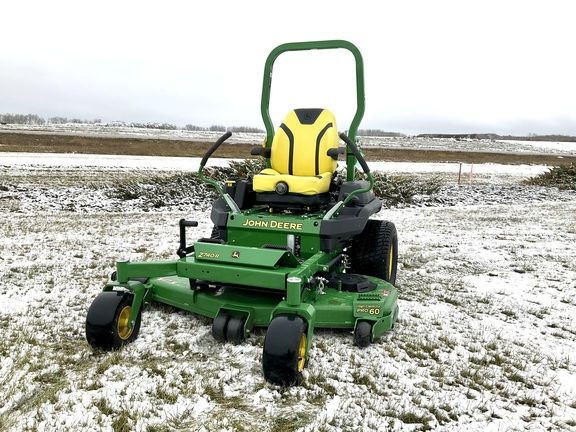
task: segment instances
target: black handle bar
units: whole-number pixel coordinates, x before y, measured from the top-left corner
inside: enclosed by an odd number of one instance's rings
[[[360,164],[363,170],[366,174],[370,173],[370,169],[369,169],[368,165],[355,144],[345,133],[340,133],[339,136],[346,144],[352,151],[353,154]]]
[[[232,132],[228,131],[224,134],[211,146],[203,157],[200,164],[200,168],[202,169],[212,154],[217,150],[219,146],[231,136],[232,136]]]

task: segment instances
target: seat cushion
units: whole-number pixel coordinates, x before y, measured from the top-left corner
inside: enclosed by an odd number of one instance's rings
[[[324,193],[329,191],[332,174],[328,171],[317,176],[297,176],[285,174],[281,174],[271,168],[267,168],[253,178],[253,188],[255,192],[274,192],[277,183],[282,181],[288,185],[288,194],[312,195]]]

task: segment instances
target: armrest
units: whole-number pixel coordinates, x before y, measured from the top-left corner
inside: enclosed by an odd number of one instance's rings
[[[338,156],[341,154],[345,154],[345,148],[343,147],[339,147],[335,148],[332,148],[328,149],[326,154],[330,157],[335,160],[338,160]]]

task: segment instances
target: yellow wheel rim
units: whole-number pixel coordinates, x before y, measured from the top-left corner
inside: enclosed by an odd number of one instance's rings
[[[303,333],[301,336],[299,345],[298,354],[298,360],[297,364],[298,372],[302,372],[304,368],[305,362],[306,353],[307,339],[306,334]]]
[[[124,306],[120,312],[117,322],[117,332],[120,339],[125,340],[129,338],[132,333],[132,328],[129,323],[129,319],[131,312],[131,306]]]
[[[391,244],[389,249],[388,256],[388,279],[390,280],[392,277],[394,260],[393,255],[394,257],[394,246],[392,245]]]

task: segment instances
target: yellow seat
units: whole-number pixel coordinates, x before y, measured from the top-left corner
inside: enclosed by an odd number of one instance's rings
[[[288,186],[288,194],[311,196],[329,192],[332,175],[337,167],[337,162],[331,157],[326,154],[329,149],[338,147],[339,140],[336,122],[333,114],[325,109],[297,109],[289,112],[274,137],[270,151],[270,160],[271,168],[265,169],[253,178],[253,189],[257,192],[274,192],[277,184],[284,181]]]

